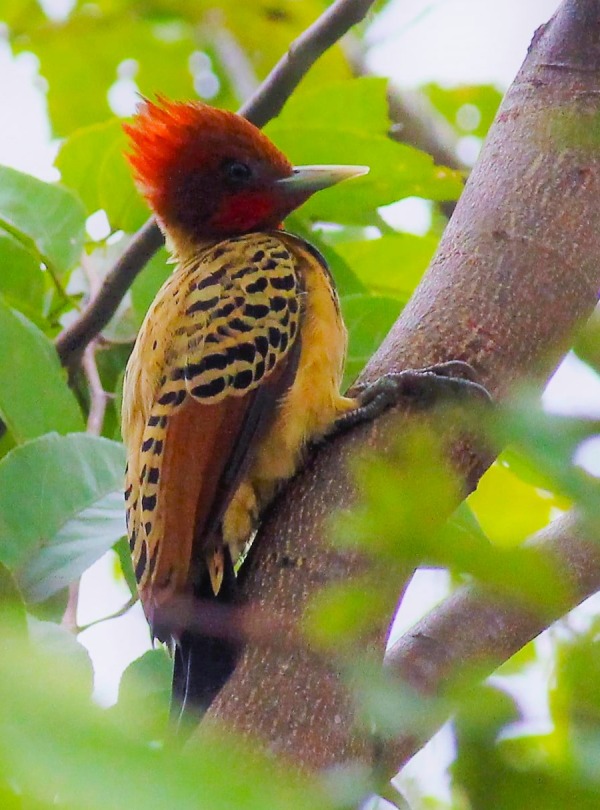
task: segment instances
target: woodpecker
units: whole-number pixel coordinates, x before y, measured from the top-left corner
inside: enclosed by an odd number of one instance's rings
[[[154,634],[174,646],[174,704],[205,710],[235,666],[236,646],[224,639],[207,638],[163,625],[160,612],[179,596],[230,601],[235,594],[235,565],[267,504],[299,467],[308,444],[321,439],[338,426],[348,427],[391,403],[398,394],[397,382],[453,376],[453,371],[434,369],[385,377],[382,385],[349,398],[340,392],[347,336],[333,279],[322,256],[310,243],[282,229],[282,220],[315,192],[369,171],[363,166],[293,166],[263,133],[241,116],[197,102],[173,102],[163,99],[144,102],[132,122],[124,126],[132,147],[127,156],[138,187],[157,217],[176,267],[149,309],[128,362],[123,389],[122,430],[127,452],[125,495],[128,534],[141,602]]]

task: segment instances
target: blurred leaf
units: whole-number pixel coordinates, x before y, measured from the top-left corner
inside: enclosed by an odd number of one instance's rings
[[[458,507],[449,519],[449,524],[482,540],[488,542],[489,539],[481,526],[469,503],[464,500]]]
[[[387,235],[377,239],[354,242],[341,242],[336,247],[337,252],[346,260],[360,281],[374,294],[396,297],[403,303],[407,302],[428,266],[437,247],[438,240],[429,236],[420,237],[410,234]]]
[[[44,288],[44,280],[39,257],[35,251],[28,250],[20,241],[9,233],[0,231],[0,293],[11,307],[17,308],[29,317],[39,315],[42,311]]]
[[[536,548],[499,549],[490,544],[478,525],[455,514],[448,520],[460,499],[457,481],[442,453],[438,440],[433,432],[403,423],[403,434],[385,460],[366,454],[355,460],[353,465],[360,494],[359,504],[354,508],[334,515],[334,539],[338,545],[360,549],[381,564],[401,571],[422,565],[448,568],[452,573],[470,575],[501,593],[515,595],[523,602],[554,614],[568,604],[569,589],[556,565]],[[452,416],[447,410],[438,415],[445,426]]]
[[[598,635],[599,625],[597,616],[587,632],[561,639],[557,647],[555,675],[550,690],[550,704],[553,721],[559,726],[566,725],[572,733],[576,728],[594,728],[600,734],[600,641]]]
[[[503,444],[512,443],[518,451],[539,473],[546,489],[575,502],[584,510],[588,519],[600,522],[600,480],[590,475],[573,463],[577,448],[585,440],[600,433],[600,424],[591,420],[563,417],[546,413],[539,407],[539,403],[522,399],[510,409],[497,413],[490,426],[493,438]]]
[[[303,618],[303,627],[313,643],[335,650],[339,653],[347,644],[355,643],[360,636],[371,631],[377,620],[390,614],[397,600],[397,590],[393,587],[387,587],[380,577],[364,577],[363,581],[355,579],[350,583],[330,585],[315,595],[311,600]]]
[[[555,733],[543,735],[519,734],[513,723],[519,717],[514,701],[507,695],[487,687],[478,687],[464,695],[455,722],[457,746],[457,756],[452,768],[452,774],[472,810],[515,810],[531,806],[541,810],[564,810],[567,806],[592,810],[600,805],[600,782],[597,769],[597,739],[592,741],[589,753],[595,752],[593,766],[586,772],[574,758],[572,749],[568,746],[556,745]]]
[[[149,211],[135,188],[130,171],[124,157],[127,144],[119,118],[77,130],[64,141],[57,158],[56,164],[61,173],[63,183],[76,191],[84,203],[89,215],[100,209],[105,210],[112,229],[133,232],[139,228],[149,216]]]
[[[27,623],[25,607],[21,593],[12,574],[4,565],[0,564],[0,626],[4,638],[15,635],[24,639],[27,633]]]
[[[518,546],[523,540],[548,524],[554,510],[558,508],[568,508],[568,503],[564,499],[559,501],[550,493],[536,488],[520,480],[504,464],[494,463],[480,480],[476,490],[470,496],[468,502],[486,534],[493,543],[506,547]]]
[[[171,697],[172,661],[164,648],[159,647],[145,653],[129,665],[122,676],[119,688],[118,702],[110,711],[119,716],[126,716],[132,719],[134,728],[139,736],[144,736],[148,739],[155,739],[166,735]]]
[[[52,621],[40,621],[30,616],[28,620],[30,639],[35,644],[36,650],[47,656],[63,662],[68,662],[67,666],[72,670],[89,695],[92,691],[94,674],[91,660],[86,649],[68,629]]]
[[[149,95],[162,93],[169,97],[189,97],[193,95],[192,76],[188,67],[189,56],[196,48],[191,29],[184,24],[172,26],[167,32],[151,14],[146,20],[132,6],[101,15],[96,4],[84,4],[65,20],[30,29],[15,42],[15,48],[33,50],[41,61],[40,71],[49,83],[48,102],[51,121],[57,134],[64,135],[82,127],[102,121],[112,114],[108,101],[108,89],[118,80],[118,66],[127,60],[135,60],[133,73],[142,93]],[[65,58],[65,43],[68,43],[68,58]]]
[[[429,84],[424,86],[422,90],[437,110],[458,130],[481,138],[485,136],[496,114],[504,94],[493,85],[460,86],[453,88],[445,88],[435,84]],[[469,105],[477,109],[477,116],[465,116],[468,123],[472,118],[473,126],[464,126],[460,114],[465,105]]]
[[[300,215],[310,220],[364,225],[372,223],[370,213],[380,207],[409,196],[417,196],[435,200],[457,199],[463,189],[460,174],[444,167],[435,166],[430,156],[411,147],[397,143],[383,136],[336,128],[335,122],[324,122],[322,126],[286,127],[275,121],[266,128],[267,133],[294,164],[342,164],[369,165],[370,173],[364,177],[353,179],[315,194],[300,208]]]
[[[123,674],[119,689],[119,699],[133,703],[142,703],[146,698],[158,696],[161,701],[166,702],[167,708],[170,697],[172,670],[171,659],[164,648],[157,648],[146,652],[139,658],[132,662]]]
[[[0,21],[17,30],[21,28],[37,24],[44,19],[40,5],[36,0],[2,0],[0,7]]]
[[[537,652],[534,640],[525,645],[500,666],[496,671],[496,675],[503,676],[520,675],[527,674],[524,669],[528,666],[537,662]]]
[[[399,315],[402,307],[398,300],[382,296],[360,295],[352,295],[342,299],[341,303],[344,320],[349,332],[349,341],[344,380],[344,388],[354,381],[364,366],[384,339]]]
[[[443,456],[439,439],[423,426],[410,426],[403,423],[402,435],[394,443],[384,458],[365,452],[353,460],[352,468],[360,495],[359,504],[352,510],[344,510],[334,515],[334,542],[342,547],[357,548],[382,562],[414,565],[422,563],[437,546],[438,533],[460,501],[458,483]]]
[[[573,349],[576,355],[595,370],[600,373],[600,308],[597,307],[590,318],[577,335]]]
[[[131,733],[131,717],[103,711],[86,698],[87,684],[69,662],[12,644],[0,659],[0,770],[10,773],[13,784],[39,801],[60,797],[60,803],[68,807],[89,810],[119,810],[142,807],[146,810],[163,810],[167,807],[176,807],[180,810],[243,808],[247,810],[326,810],[332,806],[317,783],[289,768],[280,765],[270,756],[260,754],[258,746],[206,729],[192,747],[150,745]]]
[[[451,711],[445,698],[425,695],[418,692],[405,682],[397,678],[392,671],[381,666],[381,661],[368,660],[363,654],[359,660],[349,662],[345,668],[344,675],[349,687],[353,692],[359,708],[359,716],[364,726],[371,731],[376,728],[377,737],[394,738],[400,735],[414,736],[421,739],[427,739],[441,724]]]
[[[161,286],[173,272],[173,265],[168,263],[168,254],[164,246],[154,255],[134,281],[131,290],[131,297],[134,314],[134,321],[139,328],[153,300]]]
[[[25,248],[37,251],[41,259],[51,265],[59,272],[69,270],[78,260],[84,244],[85,211],[76,196],[66,188],[44,182],[33,177],[5,166],[0,166],[0,227],[9,232],[22,243]]]
[[[77,192],[89,215],[100,208],[98,184],[98,176],[103,157],[108,147],[120,132],[120,124],[118,120],[110,120],[78,129],[67,138],[63,140],[55,161],[55,166],[60,170],[62,183]]]
[[[124,510],[115,491],[121,489],[124,464],[123,448],[119,444],[85,434],[72,434],[66,437],[50,434],[16,448],[0,461],[0,559],[15,575],[24,588],[26,598],[35,601],[45,598],[62,587],[69,578],[74,579],[124,534]]]
[[[124,135],[120,138],[116,138],[107,149],[99,171],[99,195],[100,207],[104,209],[114,230],[119,229],[132,233],[139,229],[149,217],[150,213],[149,209],[142,199],[133,182],[131,171],[124,157],[124,151],[126,147]]]
[[[15,440],[20,443],[53,430],[62,433],[68,433],[85,429],[81,413],[73,394],[67,384],[66,373],[61,367],[53,344],[29,321],[21,313],[14,311],[0,297],[0,345],[10,347],[10,351],[0,352],[0,413]]]
[[[133,569],[129,544],[127,539],[123,536],[114,546],[114,550],[118,557],[121,572],[132,597],[137,594],[137,583]]]
[[[288,128],[295,127],[322,127],[329,124],[338,130],[353,130],[364,133],[386,135],[390,125],[386,92],[388,79],[380,77],[362,77],[342,82],[333,82],[314,88],[293,94],[278,117],[275,126]]]

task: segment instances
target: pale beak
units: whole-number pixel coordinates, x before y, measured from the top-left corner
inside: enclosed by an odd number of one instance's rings
[[[338,165],[311,165],[294,167],[293,173],[289,176],[276,181],[276,185],[284,191],[292,193],[310,193],[327,188],[347,179],[361,176],[367,174],[370,169],[366,166]]]

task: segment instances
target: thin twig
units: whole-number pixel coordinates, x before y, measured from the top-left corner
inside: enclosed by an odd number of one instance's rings
[[[97,341],[95,340],[86,347],[83,357],[82,364],[87,381],[90,397],[90,405],[87,423],[87,432],[96,436],[101,436],[107,402],[107,395],[103,388],[101,380],[96,363],[95,354],[97,347]],[[77,624],[77,615],[80,587],[80,578],[69,585],[67,605],[62,620],[62,626],[68,629],[73,635],[81,631]]]
[[[375,0],[336,0],[306,31],[291,44],[286,54],[282,57],[256,92],[240,110],[240,114],[260,127],[279,114],[285,103],[310,68],[322,54],[338,41],[351,27],[361,22],[366,16]]]
[[[107,402],[107,395],[103,388],[96,361],[97,340],[93,340],[85,349],[82,362],[83,369],[87,380],[90,399],[90,404],[87,423],[87,432],[96,436],[101,436]],[[67,605],[62,620],[62,626],[75,635],[80,632],[77,622],[77,616],[80,588],[80,578],[69,585]],[[91,295],[97,295],[99,287],[99,282],[96,274],[84,254],[81,264],[88,279]]]
[[[348,31],[350,27],[362,21],[373,4],[375,0],[336,0],[290,47],[258,89],[238,112],[260,128],[278,114],[289,97],[309,69],[319,57]],[[81,316],[58,336],[55,345],[63,366],[72,367],[78,365],[86,346],[94,339],[107,324],[116,311],[123,297],[140,271],[163,243],[163,237],[152,217],[132,238],[129,244],[107,275],[97,296],[91,299]]]
[[[75,636],[79,631],[77,624],[77,615],[80,584],[80,580],[78,579],[69,585],[68,592],[68,597],[67,604],[60,625]]]
[[[95,626],[104,622],[119,618],[127,613],[139,600],[138,596],[134,595],[120,608],[113,613],[94,620],[84,625],[76,626],[75,631],[77,633],[81,633]]]
[[[93,435],[99,436],[101,435],[107,403],[107,395],[104,390],[97,366],[96,359],[97,341],[95,340],[86,347],[83,355],[82,364],[88,385],[90,400],[90,405],[87,424],[87,431]]]

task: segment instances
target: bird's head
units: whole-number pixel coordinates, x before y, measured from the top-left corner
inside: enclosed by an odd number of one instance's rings
[[[226,237],[258,230],[277,228],[285,217],[315,192],[348,178],[366,173],[368,168],[360,166],[316,166],[294,167],[262,132],[241,116],[197,102],[171,102],[161,98],[155,103],[145,100],[131,123],[123,126],[133,148],[127,157],[133,168],[137,185],[167,232],[178,231],[195,241]]]

